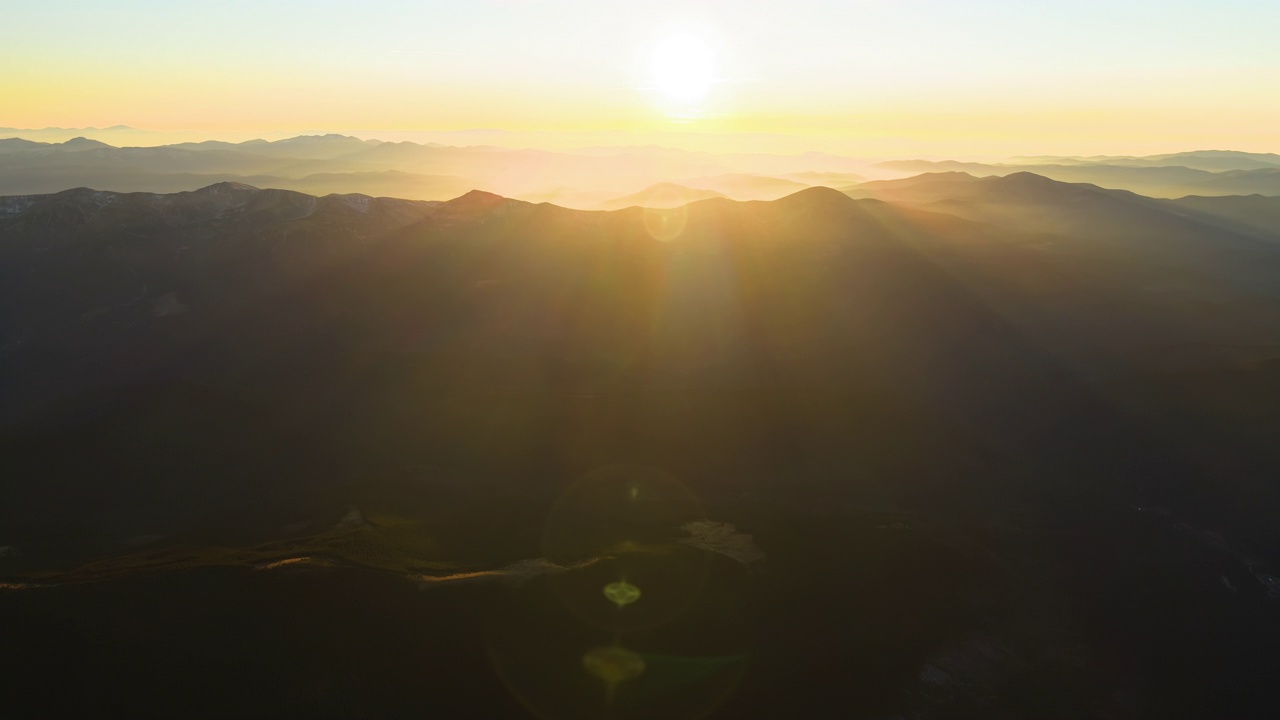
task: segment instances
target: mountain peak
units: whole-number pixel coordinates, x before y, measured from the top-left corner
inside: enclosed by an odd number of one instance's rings
[[[1049,199],[1059,197],[1064,193],[1074,194],[1083,191],[1092,186],[1086,184],[1061,182],[1039,174],[1022,171],[1003,176],[994,176],[983,179],[991,189],[996,189],[1007,198],[1036,199]]]
[[[326,134],[301,135],[277,141],[278,143],[287,144],[313,143],[343,141],[348,141],[365,142],[358,138],[337,133],[328,133]]]
[[[982,179],[967,172],[959,171],[942,171],[940,172],[928,172],[913,176],[899,179],[870,181],[853,186],[854,188],[870,191],[876,191],[884,189],[894,190],[927,186],[949,185],[974,182]]]
[[[32,148],[45,146],[49,144],[15,137],[9,138],[0,138],[0,148],[6,147],[13,148]]]
[[[851,199],[848,195],[838,190],[823,186],[814,186],[795,192],[774,202],[783,203],[801,203],[807,205],[831,206],[837,204],[849,203]]]
[[[64,148],[79,150],[85,150],[99,148],[110,148],[111,146],[103,142],[80,136],[66,141],[62,144]]]
[[[956,181],[960,182],[978,180],[980,178],[968,172],[962,171],[943,171],[939,172],[924,173],[911,179],[936,180]],[[1021,173],[1025,175],[1031,173]]]
[[[465,207],[471,207],[489,205],[495,205],[507,200],[507,198],[490,192],[474,189],[465,194],[447,202],[446,204],[452,206]]]
[[[227,181],[213,184],[199,189],[193,192],[204,194],[222,194],[232,192],[259,191],[258,187],[242,183]]]
[[[1003,176],[1000,180],[1010,183],[1035,184],[1044,186],[1062,184],[1058,181],[1054,180],[1042,175],[1027,171],[1019,171]]]
[[[713,198],[724,198],[723,194],[713,190],[693,188],[672,182],[662,181],[649,186],[638,192],[601,203],[605,209],[620,209],[633,206],[667,209],[679,207],[692,202]]]
[[[463,195],[443,203],[438,207],[447,215],[457,217],[482,215],[509,207],[520,202],[492,193],[479,190],[473,190]]]

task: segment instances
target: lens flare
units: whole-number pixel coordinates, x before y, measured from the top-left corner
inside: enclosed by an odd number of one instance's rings
[[[639,600],[641,596],[639,588],[629,583],[624,580],[606,585],[603,589],[604,596],[611,602],[618,606],[620,609]]]
[[[590,674],[603,681],[606,686],[606,698],[611,702],[618,685],[624,682],[638,678],[644,673],[646,665],[642,657],[636,653],[623,647],[615,645],[595,648],[585,653],[582,660],[584,669]]]

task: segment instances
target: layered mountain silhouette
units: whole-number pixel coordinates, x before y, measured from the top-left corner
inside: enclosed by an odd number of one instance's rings
[[[708,177],[685,179],[682,184],[690,187],[714,191],[737,200],[773,200],[809,187],[804,183],[778,177],[744,174],[725,174]]]
[[[880,162],[877,168],[907,173],[963,172],[979,176],[999,176],[1028,172],[1066,182],[1095,184],[1103,187],[1128,190],[1155,197],[1175,198],[1188,195],[1230,195],[1249,194],[1280,195],[1280,163],[1274,154],[1220,152],[1193,152],[1140,158],[1022,158],[1018,163],[985,163],[948,160],[940,161],[909,160]]]
[[[1086,183],[1159,197],[1250,195],[1280,196],[1280,163],[1274,154],[1206,151],[1137,157],[1036,157],[989,163],[953,161],[895,160],[878,163],[817,153],[794,155],[702,153],[659,147],[591,148],[567,152],[481,146],[459,147],[434,143],[388,142],[332,134],[240,142],[206,141],[147,147],[119,147],[80,136],[57,144],[18,138],[0,139],[0,195],[49,193],[83,185],[111,191],[170,192],[195,190],[217,182],[233,182],[319,194],[349,192],[427,200],[444,200],[481,186],[510,197],[589,210],[621,208],[613,202],[663,182],[718,193],[735,200],[772,200],[810,186],[848,187],[866,180],[939,172],[963,172],[978,176],[1000,176],[1029,172],[1064,182]]]
[[[603,209],[610,210],[621,209],[634,206],[666,209],[680,207],[694,201],[717,197],[726,197],[715,190],[697,189],[673,183],[658,183],[638,192],[602,203]]]
[[[210,141],[147,147],[118,147],[81,137],[60,143],[46,143],[17,138],[0,139],[0,195],[57,192],[69,187],[86,186],[115,191],[169,192],[194,190],[218,182],[235,182],[314,193],[351,192],[438,201],[456,196],[473,187],[487,187],[511,195],[540,200],[548,199],[586,209],[599,209],[601,202],[639,191],[658,182],[680,181],[686,186],[720,192],[740,200],[773,199],[809,185],[781,176],[791,173],[825,173],[848,184],[859,177],[848,172],[862,162],[814,153],[797,156],[698,153],[657,147],[600,149],[562,152],[482,146],[458,147],[429,143],[387,142],[330,134],[271,141],[255,140],[237,143]]]
[[[1273,153],[1254,153],[1238,151],[1206,150],[1142,156],[1095,156],[1091,157],[1049,156],[1013,158],[1020,164],[1114,165],[1140,167],[1184,167],[1214,172],[1280,167],[1280,155]]]

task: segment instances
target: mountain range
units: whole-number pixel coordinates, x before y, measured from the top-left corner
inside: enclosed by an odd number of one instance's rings
[[[602,603],[596,569],[625,554],[708,568],[689,607],[669,627],[626,637],[661,649],[645,655],[657,693],[684,708],[723,705],[724,717],[824,717],[835,698],[864,715],[934,718],[1036,716],[1050,697],[1062,717],[1266,717],[1276,671],[1280,487],[1280,260],[1274,196],[1155,198],[1022,172],[987,177],[948,172],[846,185],[845,171],[821,170],[846,190],[810,186],[775,200],[737,201],[686,185],[653,187],[610,211],[577,210],[472,189],[446,201],[300,192],[225,181],[174,194],[87,189],[0,196],[0,610],[7,644],[21,655],[6,702],[76,715],[110,698],[148,708],[156,681],[184,689],[170,702],[185,715],[233,716],[246,705],[289,713],[404,716],[420,709],[424,692],[466,716],[522,717],[509,662],[554,668],[553,692],[598,705],[598,686],[578,687],[584,649],[620,641],[564,609],[565,583],[581,582]],[[687,537],[649,546],[622,543],[575,565],[543,557],[551,523],[578,487],[601,471],[663,480],[628,497],[684,497],[696,523],[667,522]],[[150,159],[232,158],[245,148],[160,148]],[[122,160],[124,151],[80,143],[45,152]],[[756,173],[699,170],[699,184],[755,182]],[[470,157],[501,151],[415,147],[409,155]],[[274,147],[251,157],[266,171],[295,152]],[[650,604],[665,591],[661,582],[634,578]]]
[[[145,147],[116,147],[80,136],[61,143],[46,143],[17,138],[0,139],[0,194],[47,193],[81,185],[116,191],[166,192],[194,190],[217,182],[235,182],[308,192],[358,192],[438,201],[456,196],[473,187],[484,187],[514,196],[549,197],[595,210],[599,201],[635,192],[660,181],[678,181],[690,186],[735,193],[738,199],[771,199],[809,184],[778,176],[793,173],[826,173],[851,181],[860,177],[847,171],[863,166],[859,161],[814,153],[797,156],[699,153],[661,148],[618,148],[561,152],[481,146],[465,147],[361,139],[333,134],[235,143],[212,141]]]
[[[981,461],[1010,472],[1005,448],[1024,444],[1045,477],[1068,476],[1080,462],[1114,463],[1112,486],[1165,494],[1251,478],[1278,459],[1266,437],[1278,418],[1260,396],[1239,396],[1248,383],[1274,382],[1280,346],[1280,247],[1266,227],[1274,207],[1205,208],[1203,202],[1169,202],[1024,173],[987,179],[948,173],[857,186],[863,200],[827,188],[811,188],[771,203],[705,199],[680,207],[678,240],[657,241],[640,207],[600,214],[514,200],[477,191],[443,203],[347,195],[320,196],[227,183],[170,195],[79,190],[0,199],[0,301],[6,308],[0,369],[10,381],[3,416],[13,427],[63,427],[69,418],[160,412],[100,402],[128,388],[196,393],[248,378],[281,427],[306,428],[331,411],[342,413],[343,445],[376,434],[399,451],[416,455],[385,422],[402,414],[400,382],[429,382],[434,394],[464,388],[600,394],[639,390],[699,393],[788,388],[823,393],[870,393],[936,433],[936,458],[950,457],[960,434],[995,454]],[[1149,450],[1123,449],[1096,433],[1123,433],[1135,412],[1173,439],[1178,453],[1204,453],[1198,472]],[[879,457],[881,477],[953,477],[916,468],[918,455]],[[759,463],[799,462],[826,431],[819,426],[798,446],[773,446]],[[165,433],[179,433],[193,418],[167,418]],[[809,469],[816,479],[833,472],[834,464]]]
[[[424,200],[446,200],[477,186],[509,197],[588,210],[613,209],[619,200],[664,182],[719,193],[735,200],[773,200],[809,186],[846,188],[868,180],[885,180],[944,171],[990,176],[1029,172],[1065,182],[1082,182],[1159,197],[1250,195],[1280,196],[1280,163],[1273,154],[1206,151],[1142,157],[1069,158],[1013,158],[1003,162],[896,160],[879,162],[815,153],[792,155],[704,153],[657,147],[590,148],[558,152],[485,146],[457,147],[435,143],[393,142],[331,134],[241,142],[208,141],[144,147],[118,147],[82,136],[53,144],[16,137],[0,140],[0,194],[49,193],[80,185],[121,192],[167,192],[195,190],[217,182],[231,182],[317,194],[349,192]]]
[[[1234,153],[1202,153],[1192,152],[1146,158],[1050,159],[1028,158],[1018,163],[991,163],[911,160],[881,162],[876,167],[908,174],[947,172],[963,172],[981,176],[1000,176],[1023,172],[1030,172],[1064,182],[1090,183],[1109,188],[1124,189],[1155,197],[1174,198],[1190,195],[1280,195],[1280,162],[1274,154]]]

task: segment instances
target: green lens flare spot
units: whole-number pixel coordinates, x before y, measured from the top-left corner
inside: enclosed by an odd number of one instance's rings
[[[646,666],[644,659],[636,653],[623,647],[615,645],[594,648],[583,655],[582,661],[584,669],[590,674],[603,681],[606,687],[606,699],[612,701],[618,685],[639,677],[644,673]]]
[[[625,581],[621,581],[608,584],[603,588],[603,592],[606,598],[621,608],[631,604],[639,600],[641,596],[639,588]]]

